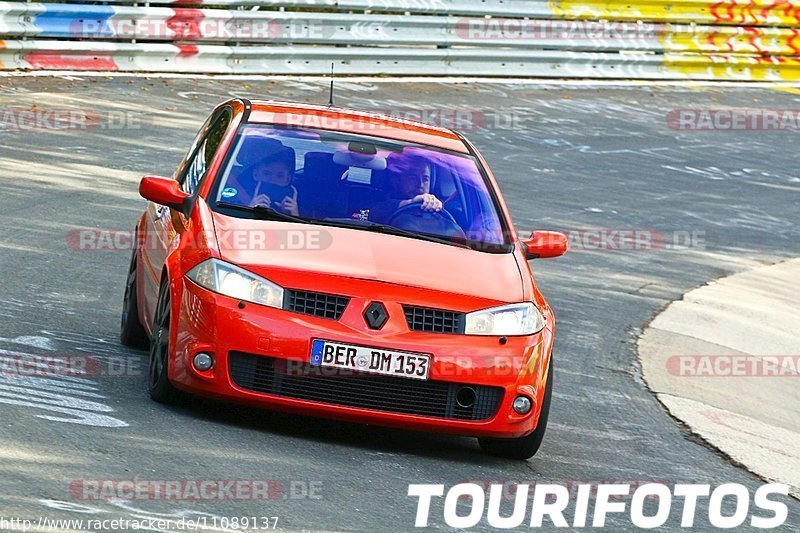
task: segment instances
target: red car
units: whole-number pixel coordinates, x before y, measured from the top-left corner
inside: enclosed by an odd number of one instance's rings
[[[121,342],[131,346],[150,346],[149,391],[155,402],[170,402],[180,391],[262,407],[373,424],[475,436],[488,453],[522,459],[533,457],[543,440],[552,392],[554,314],[534,283],[528,259],[560,256],[568,248],[565,235],[539,231],[520,241],[495,179],[475,147],[456,131],[378,115],[331,107],[233,99],[218,106],[205,123],[172,178],[144,176],[139,193],[150,202],[137,224],[137,245],[131,259],[121,324]]]

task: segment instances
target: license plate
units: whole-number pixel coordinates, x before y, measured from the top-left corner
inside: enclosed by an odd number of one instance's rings
[[[361,372],[410,378],[427,381],[430,367],[430,355],[345,344],[316,339],[312,342],[312,349],[310,361],[313,365],[353,370]]]

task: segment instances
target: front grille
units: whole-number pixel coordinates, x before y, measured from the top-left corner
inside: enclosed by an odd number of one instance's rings
[[[349,298],[341,296],[327,294],[300,290],[296,290],[286,289],[284,297],[284,309],[299,313],[311,315],[335,320],[339,320],[343,313],[349,302]]]
[[[388,376],[373,375],[314,366],[303,362],[279,359],[237,352],[229,352],[229,370],[232,381],[239,387],[251,391],[331,404],[399,413],[459,420],[478,421],[490,419],[497,411],[503,396],[503,388],[436,381],[424,381]],[[464,396],[473,399],[470,406],[465,406]],[[330,375],[338,371],[340,375]]]
[[[465,327],[465,314],[451,311],[429,308],[404,305],[403,308],[409,329],[413,331],[440,333],[464,333]]]

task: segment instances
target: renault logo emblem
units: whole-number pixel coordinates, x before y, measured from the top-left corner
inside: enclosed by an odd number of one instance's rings
[[[383,304],[379,302],[372,302],[365,311],[364,318],[368,326],[372,329],[377,330],[381,329],[388,319],[388,314]]]

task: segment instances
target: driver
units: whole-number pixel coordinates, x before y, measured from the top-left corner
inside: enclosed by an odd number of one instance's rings
[[[391,188],[388,198],[374,206],[371,210],[371,219],[381,223],[386,223],[397,210],[409,204],[420,203],[420,209],[429,212],[440,212],[443,207],[443,202],[433,194],[430,193],[431,185],[431,163],[422,156],[411,156],[395,162],[390,162],[389,181]]]

